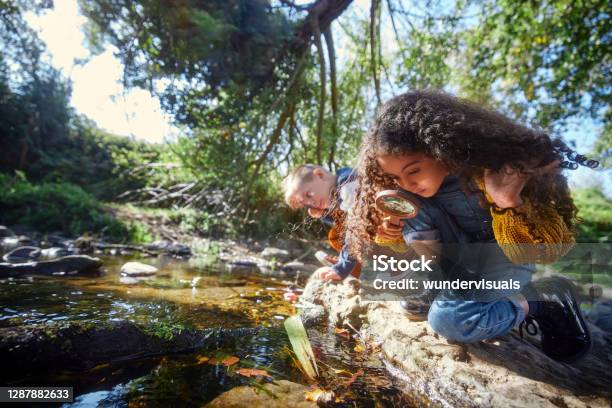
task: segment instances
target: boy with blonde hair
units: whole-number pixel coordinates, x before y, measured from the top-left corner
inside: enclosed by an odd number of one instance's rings
[[[350,274],[359,277],[360,267],[359,263],[349,257],[347,252],[343,250],[344,240],[344,223],[347,211],[353,206],[356,186],[355,175],[351,168],[342,168],[335,174],[319,165],[311,164],[304,164],[294,168],[283,181],[283,186],[285,202],[293,209],[307,208],[308,213],[311,217],[319,219],[331,228],[328,234],[329,245],[341,253],[333,265],[320,268],[315,272],[315,276],[324,280],[342,280]]]

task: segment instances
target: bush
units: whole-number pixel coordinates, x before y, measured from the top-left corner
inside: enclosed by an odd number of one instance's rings
[[[578,216],[583,220],[578,224],[577,239],[578,242],[612,242],[612,200],[606,198],[601,190],[594,188],[578,190],[573,192],[573,196],[575,204],[579,209]]]
[[[13,179],[5,174],[0,174],[0,187],[2,191],[0,198],[0,223],[7,224],[22,224],[30,227],[37,231],[45,233],[57,231],[72,235],[79,235],[87,232],[92,234],[103,235],[114,240],[123,240],[131,238],[132,231],[109,214],[105,212],[101,204],[81,188],[75,185],[67,183],[46,183],[32,184],[24,179],[18,180]]]

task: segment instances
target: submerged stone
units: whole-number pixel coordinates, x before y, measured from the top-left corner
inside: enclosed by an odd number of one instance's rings
[[[284,408],[288,407],[305,408],[313,408],[318,407],[316,403],[311,401],[307,401],[305,393],[309,390],[306,386],[285,380],[278,380],[273,383],[269,383],[262,386],[263,391],[250,386],[242,386],[236,387],[222,394],[209,403],[204,407],[211,408],[240,408],[244,407],[257,408]]]

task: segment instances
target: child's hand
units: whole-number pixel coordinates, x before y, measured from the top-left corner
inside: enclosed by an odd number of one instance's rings
[[[318,269],[314,272],[314,277],[321,280],[326,281],[341,281],[343,278],[336,272],[331,268],[325,266]]]
[[[377,238],[392,241],[397,240],[402,237],[403,221],[402,223],[401,219],[399,225],[394,224],[390,223],[389,217],[384,219],[382,224],[377,227]]]
[[[539,168],[521,170],[513,169],[507,165],[497,172],[485,168],[484,178],[485,188],[488,194],[499,208],[515,208],[522,205],[523,201],[520,195],[527,181],[533,176],[555,170],[558,168],[559,161],[555,161],[547,165]]]
[[[307,211],[310,216],[314,218],[320,218],[324,215],[326,210],[322,209],[315,208],[313,207],[309,207]]]

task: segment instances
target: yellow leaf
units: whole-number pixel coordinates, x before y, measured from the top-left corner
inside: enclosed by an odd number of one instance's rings
[[[197,363],[198,365],[203,364],[209,361],[210,360],[209,357],[203,356],[198,356],[197,359]]]
[[[365,351],[366,350],[365,347],[360,344],[358,344],[354,347],[354,351],[360,353]]]

